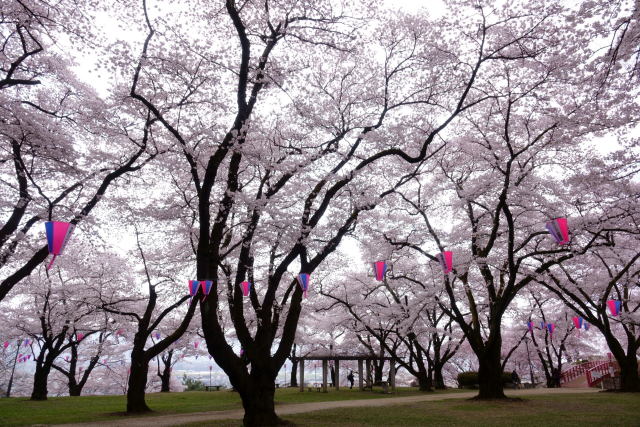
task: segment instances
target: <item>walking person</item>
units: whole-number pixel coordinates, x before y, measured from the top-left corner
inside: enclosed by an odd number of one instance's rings
[[[354,378],[353,371],[351,370],[348,375],[347,378],[350,384],[350,389],[352,389],[354,384]]]

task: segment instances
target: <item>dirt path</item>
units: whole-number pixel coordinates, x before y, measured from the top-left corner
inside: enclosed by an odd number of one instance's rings
[[[445,394],[438,394],[372,399],[336,401],[278,405],[276,409],[278,415],[284,416],[288,415],[335,408],[376,406],[406,404],[419,402],[469,398],[475,396],[478,392],[468,392]],[[60,425],[67,427],[89,427],[93,426],[108,427],[166,427],[180,425],[195,422],[201,422],[232,419],[242,419],[244,415],[244,410],[229,410],[225,411],[200,412],[169,415],[140,417],[90,423]],[[513,397],[531,395],[543,395],[585,393],[599,392],[599,389],[582,389],[578,388],[568,389],[542,389],[527,390],[509,390],[507,394]]]

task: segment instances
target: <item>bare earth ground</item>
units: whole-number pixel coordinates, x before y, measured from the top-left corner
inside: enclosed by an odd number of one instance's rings
[[[378,399],[352,400],[277,405],[276,409],[277,415],[285,416],[289,414],[295,414],[328,409],[351,407],[361,407],[406,404],[429,401],[470,398],[477,395],[477,391],[459,393],[385,398]],[[196,422],[235,419],[242,419],[244,415],[244,410],[229,410],[223,411],[200,412],[170,415],[138,417],[91,423],[65,424],[59,426],[72,427],[89,427],[93,426],[108,427],[147,427],[151,425],[155,427],[167,427]],[[599,392],[597,388],[568,388],[552,389],[540,388],[542,389],[518,390],[507,390],[508,397],[514,397],[530,395],[543,395],[589,393]]]

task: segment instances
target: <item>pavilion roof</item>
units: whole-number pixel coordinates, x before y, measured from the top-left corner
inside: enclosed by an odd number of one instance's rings
[[[392,357],[382,356],[382,357],[374,355],[370,353],[361,353],[357,354],[344,352],[345,353],[337,352],[331,352],[328,351],[324,352],[315,352],[308,354],[304,356],[296,357],[291,358],[298,361],[305,360],[392,360]]]

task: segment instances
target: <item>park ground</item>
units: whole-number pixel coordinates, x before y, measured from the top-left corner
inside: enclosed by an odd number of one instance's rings
[[[284,418],[299,426],[337,425],[342,426],[416,426],[420,425],[483,426],[506,425],[533,426],[549,425],[582,427],[596,425],[619,426],[640,426],[640,394],[598,392],[593,390],[545,389],[511,391],[510,395],[522,400],[481,402],[468,399],[475,393],[457,390],[434,393],[421,393],[414,389],[400,389],[393,397],[380,393],[365,393],[347,390],[327,393],[307,392],[301,393],[294,389],[277,390],[277,412]],[[95,396],[51,398],[43,402],[32,402],[25,398],[0,399],[0,425],[7,426],[91,423],[85,425],[118,426],[239,426],[242,413],[239,395],[228,391],[210,392],[155,393],[148,395],[147,401],[154,412],[144,417],[128,417],[121,412],[125,405],[125,396]]]

